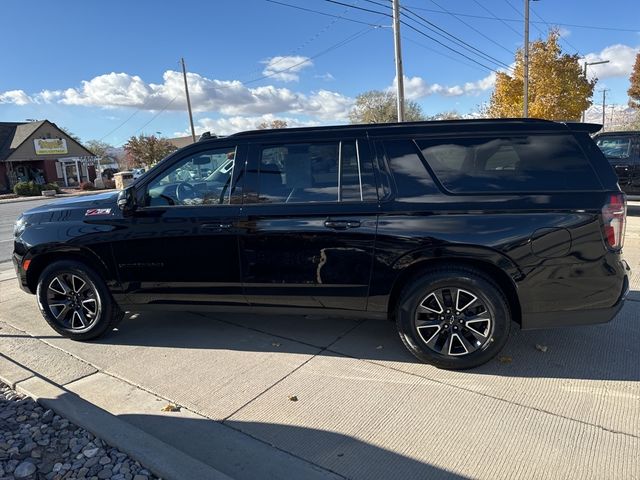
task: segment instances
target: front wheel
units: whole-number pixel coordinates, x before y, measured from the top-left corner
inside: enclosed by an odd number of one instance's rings
[[[420,360],[444,369],[464,369],[476,367],[490,360],[502,349],[508,338],[511,320],[511,314],[508,303],[501,289],[489,278],[481,272],[474,269],[460,267],[434,270],[417,278],[406,286],[401,295],[396,314],[397,327],[401,339],[410,352]]]
[[[65,260],[61,260],[53,263],[44,270],[39,278],[36,294],[39,308],[45,320],[55,331],[66,337],[76,340],[88,340],[96,338],[115,327],[122,319],[124,315],[112,298],[103,279],[92,269],[81,262]]]

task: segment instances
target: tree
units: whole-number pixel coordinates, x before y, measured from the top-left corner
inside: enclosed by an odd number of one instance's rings
[[[65,127],[59,127],[65,134],[77,142],[81,144],[81,138],[75,134],[69,129]]]
[[[637,53],[636,59],[630,78],[630,88],[628,89],[629,101],[629,106],[636,110],[640,110],[640,53]]]
[[[450,110],[452,111],[445,111],[429,117],[430,120],[454,120],[461,119],[463,118],[461,114],[454,110]]]
[[[109,143],[103,142],[99,140],[90,140],[85,143],[85,147],[93,153],[100,158],[107,156],[109,150],[113,148]]]
[[[129,167],[151,167],[178,148],[169,142],[166,138],[156,137],[155,135],[147,136],[141,134],[138,137],[132,136],[124,146],[125,152],[125,161]]]
[[[357,96],[354,107],[349,113],[349,119],[352,124],[385,123],[390,123],[397,122],[397,97],[395,93],[390,91],[371,90],[363,93]],[[420,121],[426,119],[419,104],[411,100],[405,100],[405,121]]]
[[[260,130],[269,129],[273,129],[286,128],[288,125],[286,121],[278,119],[273,119],[275,120],[268,121],[264,121],[260,123],[255,127]]]
[[[579,63],[579,55],[563,54],[559,42],[559,34],[557,30],[551,30],[546,40],[540,39],[530,43],[529,56],[529,116],[553,120],[578,120],[583,112],[592,104],[591,99],[596,81],[587,79]],[[523,52],[520,48],[516,53],[514,70],[512,74],[501,72],[496,73],[496,84],[489,103],[488,114],[492,117],[522,117],[524,98],[523,91],[524,65]]]

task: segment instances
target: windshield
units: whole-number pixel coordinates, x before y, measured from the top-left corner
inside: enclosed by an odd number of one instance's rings
[[[596,143],[606,157],[620,159],[629,157],[630,151],[631,139],[628,137],[602,137],[597,139]]]

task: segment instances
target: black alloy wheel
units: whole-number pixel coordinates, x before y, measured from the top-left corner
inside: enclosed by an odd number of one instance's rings
[[[511,321],[510,307],[501,288],[484,272],[465,266],[432,269],[416,277],[405,286],[400,296],[396,310],[396,324],[401,339],[408,350],[421,361],[446,369],[465,369],[479,366],[497,355],[508,339]]]

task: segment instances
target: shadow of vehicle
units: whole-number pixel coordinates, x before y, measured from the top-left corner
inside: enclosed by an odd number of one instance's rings
[[[302,353],[311,347],[325,355],[344,356],[379,363],[392,364],[401,369],[406,370],[402,365],[410,364],[413,372],[431,378],[437,370],[433,367],[422,364],[407,352],[399,340],[393,323],[380,320],[357,320],[325,317],[277,316],[252,316],[229,314],[173,313],[147,313],[134,314],[124,321],[120,328],[95,343],[105,344],[200,349],[219,349],[255,351],[277,351],[285,353]],[[499,356],[482,366],[463,372],[468,374],[522,377],[634,381],[640,380],[640,364],[637,360],[640,350],[640,322],[637,321],[639,302],[629,300],[615,319],[608,324],[532,331],[522,331],[514,323],[509,341]]]

